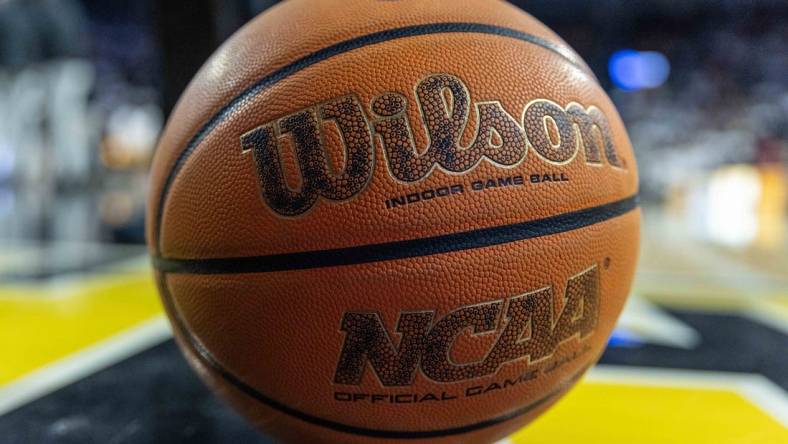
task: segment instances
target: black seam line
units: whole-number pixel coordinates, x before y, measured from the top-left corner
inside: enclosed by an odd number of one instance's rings
[[[256,82],[233,99],[209,119],[188,142],[186,148],[180,153],[168,175],[160,195],[156,223],[157,244],[160,244],[160,231],[166,197],[175,178],[186,161],[201,142],[214,128],[228,117],[244,102],[285,78],[321,61],[359,48],[401,38],[444,33],[470,33],[489,34],[512,38],[540,46],[555,53],[583,71],[588,72],[586,68],[577,62],[572,52],[566,48],[536,36],[513,29],[480,23],[434,23],[391,29],[354,38],[330,46],[317,51],[277,70]]]
[[[434,255],[492,246],[571,231],[606,221],[634,210],[639,205],[636,195],[612,203],[531,221],[424,238],[334,249],[262,256],[203,259],[177,259],[153,257],[153,266],[161,272],[187,274],[230,274],[274,272],[360,264]]]
[[[393,430],[365,428],[342,423],[314,416],[287,406],[266,396],[242,381],[226,370],[209,364],[216,371],[236,388],[254,399],[289,415],[309,423],[340,432],[384,439],[415,439],[436,438],[467,433],[490,427],[526,414],[540,407],[558,396],[566,389],[580,379],[589,366],[583,368],[557,388],[531,403],[505,414],[479,422],[452,428],[429,430]],[[206,358],[200,354],[201,359]]]
[[[458,427],[443,429],[410,431],[404,430],[390,430],[365,428],[342,423],[318,417],[296,409],[273,399],[246,383],[219,363],[200,341],[191,334],[170,298],[168,286],[166,282],[166,274],[161,274],[160,281],[165,305],[175,319],[178,330],[183,334],[200,360],[238,390],[259,402],[305,422],[340,432],[384,439],[417,439],[434,438],[467,433],[496,425],[526,414],[538,408],[555,398],[581,378],[584,373],[590,368],[590,364],[583,367],[553,390],[535,401],[505,414],[483,421]]]

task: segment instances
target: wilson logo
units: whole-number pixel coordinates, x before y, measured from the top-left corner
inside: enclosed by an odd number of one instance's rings
[[[503,364],[528,357],[530,363],[551,356],[560,344],[574,337],[585,338],[594,331],[598,319],[600,295],[598,268],[594,266],[568,280],[560,309],[557,309],[552,288],[548,287],[504,300],[500,300],[458,308],[434,322],[435,313],[431,311],[402,312],[395,328],[400,340],[397,346],[376,312],[348,312],[344,314],[341,324],[345,339],[334,377],[335,384],[359,385],[369,364],[383,386],[406,386],[412,384],[418,367],[431,380],[443,383],[456,382],[495,374]],[[455,339],[466,330],[470,330],[472,337],[497,332],[496,341],[485,357],[477,362],[456,363],[450,358]]]
[[[436,167],[452,173],[467,173],[484,160],[502,167],[515,166],[525,158],[530,146],[544,162],[560,165],[573,161],[581,147],[587,164],[601,164],[603,155],[613,167],[623,167],[614,147],[607,120],[599,108],[570,103],[564,108],[548,100],[534,100],[526,105],[520,118],[510,115],[497,100],[474,103],[476,133],[468,147],[460,144],[470,117],[471,99],[466,85],[457,77],[446,74],[435,74],[424,79],[416,86],[415,95],[429,143],[427,147],[416,147],[408,116],[410,106],[406,97],[398,92],[387,92],[373,99],[370,108],[373,119],[369,119],[358,99],[352,95],[340,97],[258,127],[241,137],[242,151],[253,155],[264,202],[276,213],[286,216],[296,216],[309,210],[321,197],[330,201],[347,200],[363,191],[373,174],[375,146],[373,134],[378,137],[386,157],[389,173],[397,182],[412,183],[425,179]],[[298,187],[287,183],[280,149],[287,139],[292,147],[300,179]],[[337,131],[332,140],[340,140],[344,147],[342,166],[336,167],[328,156],[324,146],[328,131]]]

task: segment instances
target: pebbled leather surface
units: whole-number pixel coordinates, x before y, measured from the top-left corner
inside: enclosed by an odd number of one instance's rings
[[[447,2],[351,0],[341,2],[297,1],[283,2],[249,23],[219,49],[198,73],[179,101],[162,135],[153,164],[148,220],[148,239],[155,244],[160,194],[169,172],[190,140],[206,122],[241,92],[258,80],[298,59],[336,43],[383,30],[422,24],[453,22],[469,22],[495,25],[525,32],[565,47],[566,53],[574,54],[557,36],[533,18],[504,2],[455,1]],[[469,85],[474,101],[497,100],[504,102],[493,82],[499,79],[521,78],[526,74],[518,68],[545,63],[538,58],[550,54],[548,50],[496,37],[487,38],[494,47],[476,47],[477,35],[464,36],[470,43],[461,44],[458,40],[462,35],[438,35],[424,44],[408,45],[408,39],[370,48],[362,54],[346,54],[354,60],[333,60],[352,72],[338,72],[324,63],[290,81],[281,93],[265,93],[257,105],[265,108],[261,113],[251,110],[239,114],[254,114],[255,118],[234,119],[235,124],[244,126],[242,131],[327,99],[349,93],[375,95],[390,90],[411,94],[416,82],[425,75],[435,72],[450,72],[449,62],[462,66],[468,61],[483,55],[492,60],[476,76],[487,77],[503,65],[514,69],[486,81],[493,89],[486,96],[480,85]],[[578,76],[591,78],[590,70],[561,68],[563,76],[552,81],[557,85]],[[444,43],[465,47],[469,55],[454,54],[447,58]],[[237,155],[239,133],[225,146]],[[239,158],[240,166],[227,164],[226,168],[250,168],[252,163]],[[510,113],[519,117],[526,102],[516,104],[520,109],[507,107]],[[527,81],[535,87],[549,79],[538,76]],[[212,139],[225,139],[220,128],[203,145],[209,145]],[[453,70],[467,82],[469,73]],[[282,103],[273,103],[267,98],[282,96]],[[416,58],[433,63],[425,66],[417,63]],[[576,56],[575,65],[586,67],[580,58]],[[385,75],[392,76],[395,82],[384,82]],[[523,94],[524,101],[534,98],[533,94]],[[407,70],[415,71],[415,77],[406,76]],[[424,49],[433,49],[432,54],[421,54]],[[162,251],[168,256],[179,256],[174,252]],[[294,88],[301,101],[292,96]],[[211,151],[202,145],[198,151]],[[522,82],[518,82],[517,89],[522,89]],[[384,46],[392,47],[384,52]]]
[[[423,1],[327,0],[290,0],[257,17],[223,45],[201,69],[181,99],[163,133],[153,164],[147,230],[151,254],[167,259],[203,260],[311,252],[411,240],[516,224],[602,206],[637,194],[637,171],[628,136],[616,110],[583,62],[559,38],[530,16],[503,2],[484,0]],[[627,296],[637,257],[640,213],[637,209],[595,224],[540,237],[439,254],[300,270],[212,275],[156,272],[163,298],[183,350],[202,378],[265,432],[290,442],[367,442],[374,435],[341,432],[340,423],[351,429],[401,431],[457,430],[533,406],[533,410],[467,431],[435,436],[446,442],[486,442],[505,436],[535,417],[599,357]],[[437,168],[416,184],[394,180],[380,135],[374,132],[374,171],[364,190],[342,203],[319,199],[309,211],[289,218],[276,213],[263,201],[255,161],[241,146],[241,136],[263,125],[339,97],[353,96],[368,120],[373,118],[371,102],[389,91],[404,96],[409,105],[407,117],[415,145],[422,151],[431,141],[417,105],[417,83],[434,74],[447,74],[463,81],[470,98],[470,118],[459,143],[469,147],[479,129],[477,104],[495,102],[521,124],[526,106],[543,98],[566,110],[571,103],[598,108],[608,120],[615,150],[624,167],[613,167],[603,154],[600,164],[588,164],[581,146],[567,163],[549,162],[530,145],[523,160],[506,168],[485,159],[463,174]],[[439,383],[417,373],[412,386],[384,389],[368,367],[360,387],[333,384],[332,380],[345,335],[339,327],[344,312],[359,311],[377,312],[391,336],[401,311],[435,311],[437,319],[460,307],[504,299],[551,286],[555,295],[554,312],[560,312],[568,279],[594,266],[598,269],[601,294],[598,324],[590,337],[565,341],[543,364],[528,364],[527,358],[504,364],[495,375],[464,382]],[[444,32],[395,38],[333,55],[296,71],[251,94],[242,94],[257,82],[300,59],[347,40],[386,30],[433,23],[475,23],[515,30],[552,43],[553,49],[507,36],[469,32]],[[401,405],[338,403],[333,397],[336,390],[376,393],[447,393],[515,377],[535,365],[544,372],[534,380],[485,395],[441,402]],[[524,176],[525,184],[473,192],[387,210],[385,200],[414,192],[518,175]],[[482,359],[497,336],[463,332],[456,338],[450,359],[458,363]],[[346,160],[340,132],[329,129],[322,140],[331,165],[339,169]],[[285,180],[296,189],[300,180],[291,141],[281,141]],[[533,184],[527,179],[534,174],[568,178],[564,181]],[[565,360],[569,361],[547,374],[542,366]],[[549,135],[541,143],[555,142],[556,132],[545,123]],[[199,132],[199,143],[183,154]],[[393,440],[418,437],[393,434]]]

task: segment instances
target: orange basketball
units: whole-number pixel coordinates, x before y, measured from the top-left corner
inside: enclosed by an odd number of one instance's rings
[[[202,68],[180,100],[162,136],[153,166],[147,233],[160,292],[181,348],[204,380],[264,432],[288,442],[346,442],[435,440],[449,442],[492,442],[529,423],[564,394],[599,357],[629,292],[638,250],[637,168],[620,116],[587,66],[561,39],[535,19],[503,1],[290,0],[257,17],[225,43]]]

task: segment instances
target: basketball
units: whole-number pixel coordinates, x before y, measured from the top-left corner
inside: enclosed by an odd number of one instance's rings
[[[528,424],[562,397],[600,357],[630,290],[639,251],[638,169],[622,119],[586,64],[558,36],[528,14],[502,1],[478,0],[427,1],[290,0],[258,16],[225,42],[200,70],[179,101],[160,138],[153,162],[147,217],[147,239],[160,295],[181,349],[203,380],[263,432],[285,442],[362,442],[377,441],[494,442]]]

